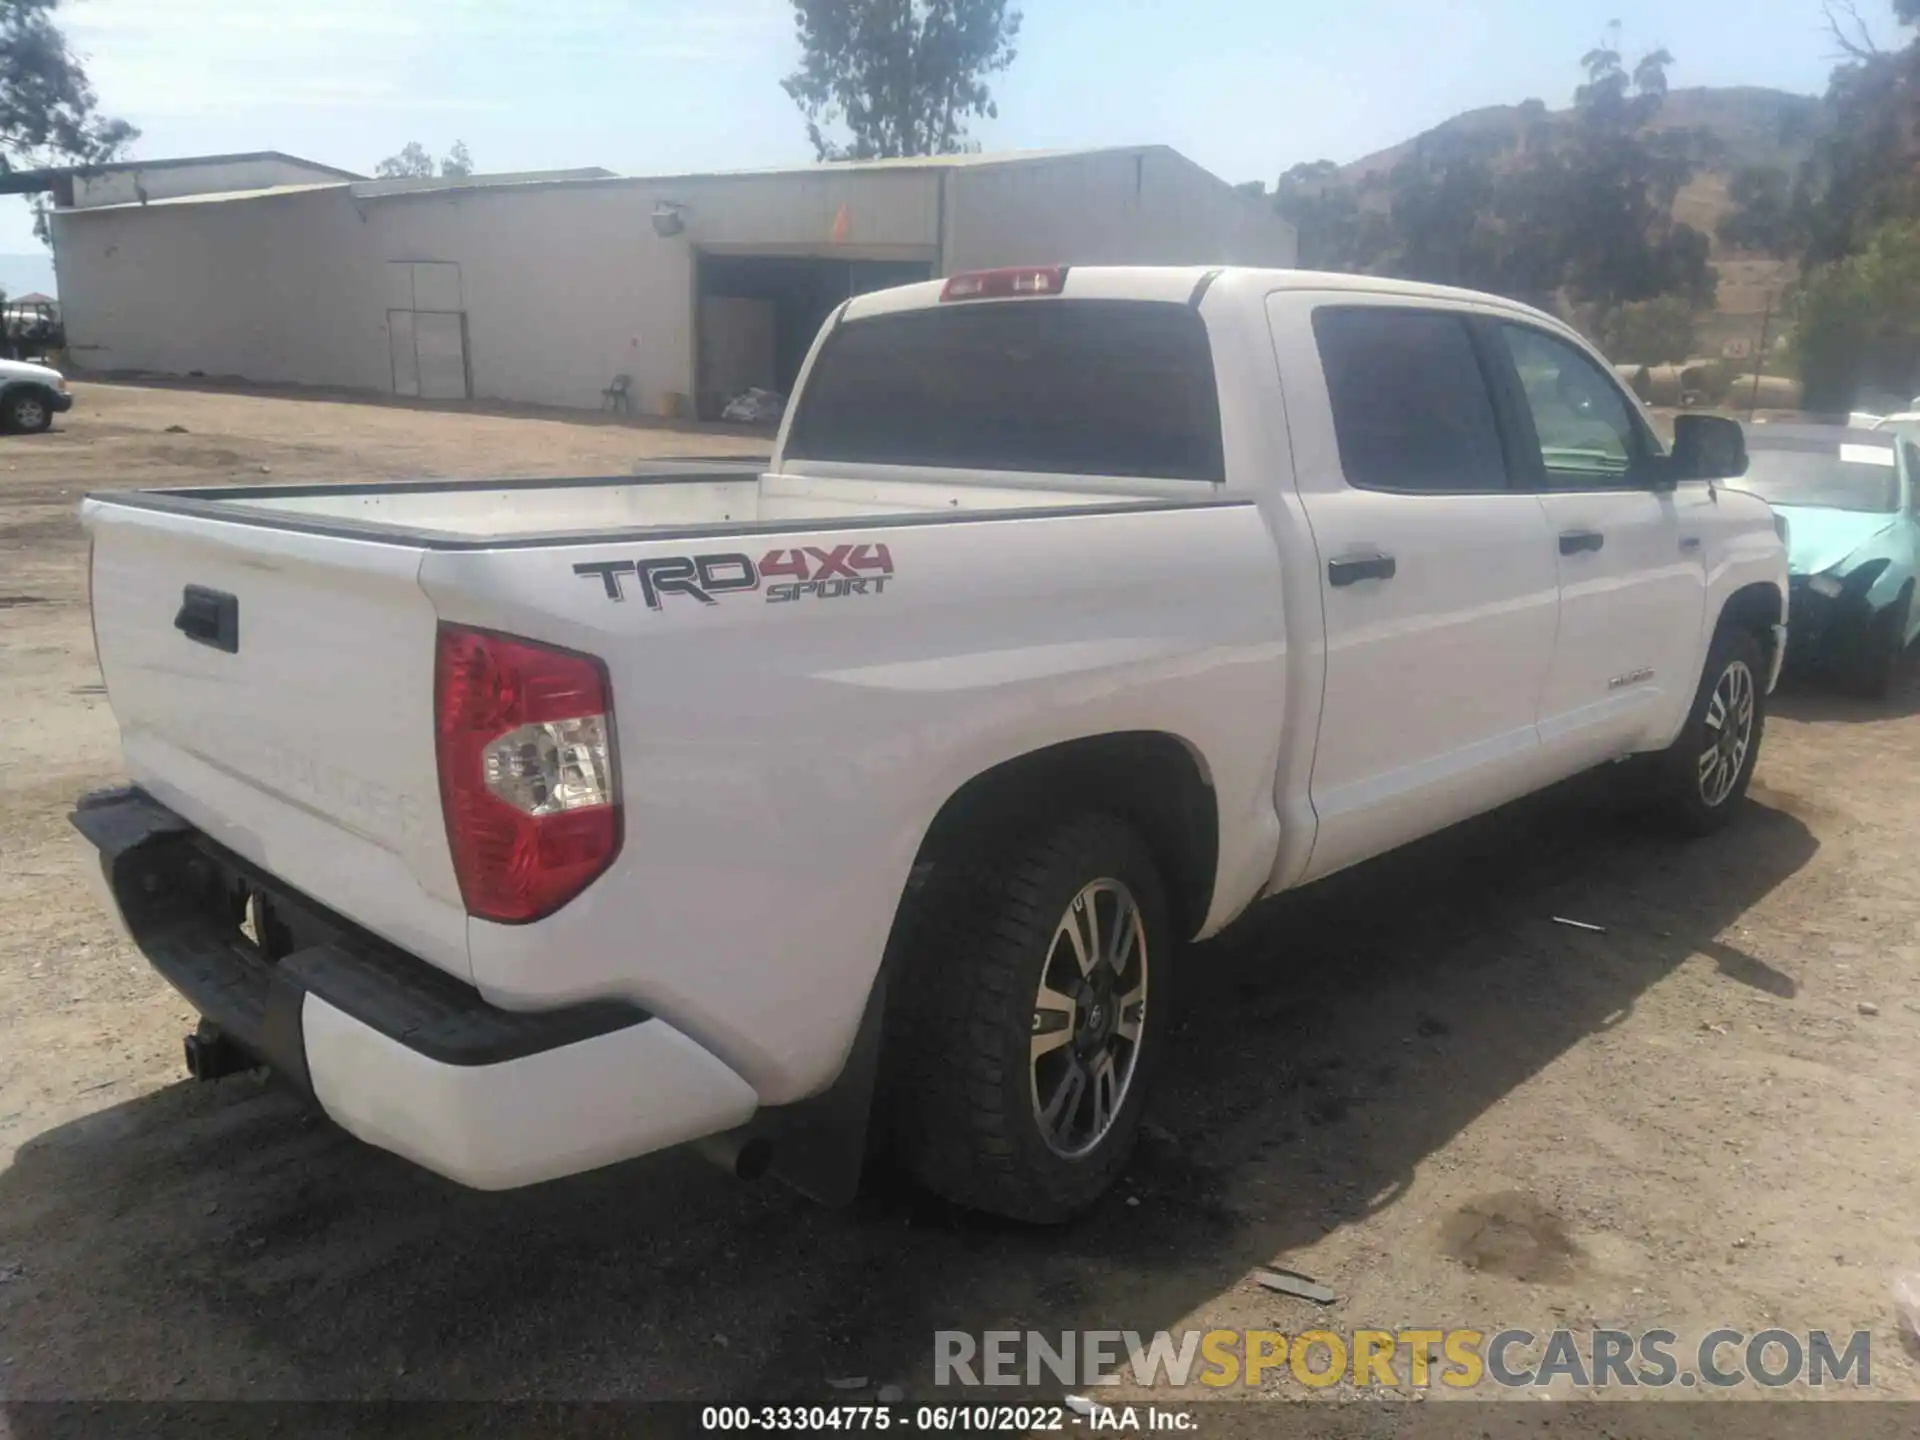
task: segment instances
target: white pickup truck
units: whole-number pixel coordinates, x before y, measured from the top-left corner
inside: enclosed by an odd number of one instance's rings
[[[695,1140],[745,1174],[769,1169],[824,1200],[848,1196],[874,1133],[928,1186],[966,1205],[1045,1222],[1092,1203],[1127,1160],[1187,940],[1214,933],[1251,905],[1586,769],[1625,759],[1663,812],[1697,832],[1725,822],[1747,788],[1785,638],[1786,548],[1767,504],[1714,483],[1746,466],[1737,424],[1681,416],[1671,452],[1598,354],[1553,318],[1495,297],[1375,279],[1283,271],[1056,267],[975,273],[850,299],[817,338],[769,463],[634,477],[154,491],[88,497],[94,634],[133,787],[83,798],[73,821],[98,850],[107,902],[154,964],[206,1019],[187,1046],[196,1075],[269,1064],[351,1133],[473,1187],[516,1187]]]

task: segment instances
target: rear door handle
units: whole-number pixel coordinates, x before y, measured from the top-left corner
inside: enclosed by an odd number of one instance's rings
[[[1332,559],[1328,564],[1327,571],[1329,584],[1335,587],[1344,587],[1368,579],[1388,580],[1396,574],[1396,562],[1392,555],[1381,554]]]
[[[183,588],[182,602],[173,625],[190,640],[229,653],[237,653],[239,645],[238,601],[236,595],[190,584]]]
[[[1702,544],[1701,538],[1697,536],[1683,536],[1678,543],[1682,551],[1694,551],[1700,549]]]
[[[1562,555],[1571,555],[1583,552],[1597,552],[1604,546],[1604,535],[1599,532],[1587,530],[1572,530],[1559,534],[1559,550]]]

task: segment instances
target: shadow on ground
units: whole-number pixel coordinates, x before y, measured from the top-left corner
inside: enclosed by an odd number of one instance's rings
[[[1782,676],[1779,687],[1769,702],[1770,713],[1790,720],[1826,723],[1869,723],[1901,719],[1920,713],[1920,646],[1908,650],[1886,698],[1871,700],[1847,693],[1845,686],[1826,674],[1792,669]]]
[[[517,1193],[468,1193],[350,1140],[252,1078],[172,1086],[36,1137],[0,1178],[0,1259],[24,1267],[0,1292],[0,1373],[11,1401],[68,1397],[404,1397],[833,1398],[826,1377],[856,1375],[927,1386],[935,1329],[1162,1328],[1242,1279],[1249,1268],[1398,1199],[1422,1159],[1582,1038],[1620,1022],[1646,989],[1696,952],[1711,955],[1729,983],[1789,994],[1794,981],[1716,938],[1813,855],[1817,842],[1795,817],[1753,801],[1725,835],[1688,846],[1657,837],[1617,806],[1603,772],[1274,902],[1186,958],[1182,1032],[1125,1191],[1073,1227],[1037,1234],[968,1218],[902,1192],[873,1194],[848,1212],[822,1212],[776,1188],[741,1187],[687,1154],[669,1154]],[[15,1406],[15,1433],[34,1434],[36,1407]],[[1604,933],[1556,924],[1556,915],[1605,926]]]

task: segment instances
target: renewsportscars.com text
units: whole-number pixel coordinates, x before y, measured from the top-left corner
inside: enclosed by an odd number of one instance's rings
[[[1689,1341],[1670,1330],[1483,1330],[1438,1327],[1423,1329],[1282,1332],[1263,1330],[1055,1332],[936,1332],[933,1371],[937,1386],[1097,1385],[1252,1387],[1290,1381],[1311,1390],[1350,1382],[1354,1387],[1545,1388],[1559,1383],[1580,1388],[1725,1389],[1743,1385],[1867,1388],[1871,1383],[1870,1332],[1715,1329]]]

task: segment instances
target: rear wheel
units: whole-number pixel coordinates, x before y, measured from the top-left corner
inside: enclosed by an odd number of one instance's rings
[[[927,1187],[960,1204],[1031,1223],[1059,1222],[1092,1204],[1114,1182],[1129,1156],[1164,1027],[1172,934],[1162,880],[1147,845],[1126,821],[1092,814],[1043,831],[972,862],[942,867],[894,1002],[899,1014],[889,1039],[896,1080],[895,1145],[910,1172]]]
[[[1713,641],[1692,709],[1677,739],[1659,759],[1654,772],[1655,802],[1663,817],[1684,833],[1706,835],[1727,824],[1747,791],[1758,756],[1765,719],[1765,656],[1759,640],[1747,629],[1724,625]]]

